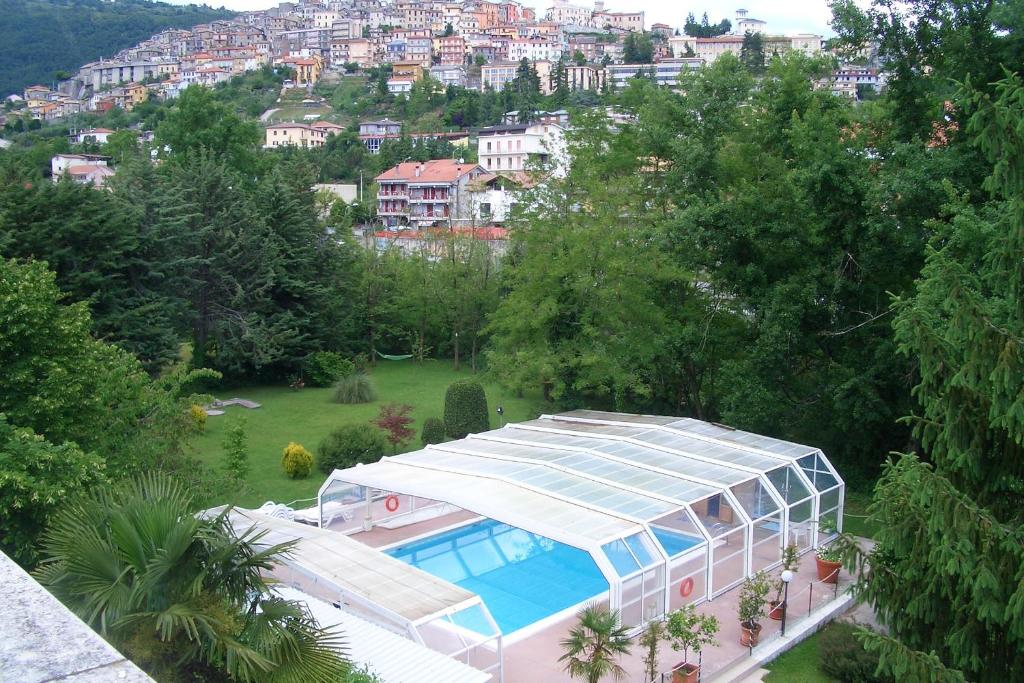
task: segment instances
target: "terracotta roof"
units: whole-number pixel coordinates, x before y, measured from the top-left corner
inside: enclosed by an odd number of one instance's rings
[[[476,164],[447,159],[422,162],[409,162],[401,163],[376,177],[377,181],[405,181],[417,183],[452,182],[480,167]],[[417,168],[420,168],[420,172],[417,176]]]
[[[87,175],[99,171],[103,175],[113,175],[114,171],[106,165],[85,164],[81,165],[68,166],[67,171],[70,175]]]
[[[335,123],[327,121],[317,121],[313,123],[312,122],[311,127],[315,128],[334,129],[343,130],[344,126],[339,125]]]
[[[395,240],[413,240],[439,238],[455,235],[465,235],[480,240],[498,240],[507,239],[508,229],[495,226],[472,228],[468,227],[450,228],[429,228],[422,230],[376,231],[374,235],[379,238]]]

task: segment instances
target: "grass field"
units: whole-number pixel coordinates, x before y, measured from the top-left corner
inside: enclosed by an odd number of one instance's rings
[[[291,440],[300,443],[315,454],[317,444],[333,429],[345,423],[367,423],[377,415],[382,404],[392,402],[412,404],[416,436],[401,451],[420,449],[419,432],[425,418],[443,416],[444,395],[448,385],[457,379],[474,377],[470,371],[454,372],[449,361],[427,361],[422,366],[412,361],[391,362],[383,361],[371,373],[378,395],[378,402],[358,405],[343,405],[330,402],[331,390],[312,388],[294,391],[285,386],[242,387],[216,393],[218,399],[237,397],[254,400],[262,404],[260,409],[250,410],[232,405],[223,416],[213,416],[208,419],[206,432],[193,441],[198,457],[208,465],[220,468],[223,457],[222,444],[227,428],[234,421],[245,418],[251,466],[245,490],[230,492],[222,502],[248,507],[257,506],[268,500],[286,503],[299,499],[314,497],[324,478],[317,469],[305,480],[290,480],[284,474],[280,461],[282,450]],[[499,426],[496,406],[504,406],[504,422],[530,419],[540,413],[538,400],[516,398],[495,384],[482,381],[487,395],[492,427]]]
[[[844,500],[844,513],[843,530],[848,533],[867,538],[874,538],[877,530],[877,525],[869,523],[866,519],[866,509],[871,499],[870,494],[857,493],[848,491]]]
[[[820,634],[816,634],[781,655],[765,666],[771,671],[762,680],[771,683],[832,683],[833,679],[822,673],[818,667],[819,659],[818,646]]]

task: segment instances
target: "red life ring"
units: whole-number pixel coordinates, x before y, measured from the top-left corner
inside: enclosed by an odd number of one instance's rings
[[[389,495],[385,500],[385,507],[387,511],[392,512],[398,510],[399,506],[399,498],[395,495]]]
[[[694,582],[692,578],[686,578],[680,585],[679,592],[682,597],[687,597],[693,592]]]

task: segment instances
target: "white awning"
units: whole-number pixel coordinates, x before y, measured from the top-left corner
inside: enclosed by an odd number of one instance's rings
[[[545,490],[534,484],[519,483],[506,478],[498,471],[492,474],[449,468],[442,461],[452,454],[426,450],[413,454],[384,458],[380,462],[334,471],[329,479],[428,499],[441,500],[483,516],[520,528],[584,550],[591,550],[609,539],[641,531],[641,523],[624,515],[618,515],[580,500],[561,495],[555,490]],[[581,479],[579,484],[591,486],[595,484]]]
[[[237,534],[254,526],[267,533],[258,545],[271,545],[294,540],[296,544],[284,562],[368,603],[379,607],[411,623],[418,623],[430,617],[450,613],[471,604],[480,603],[480,598],[473,593],[409,565],[339,533],[264,515],[247,509],[233,508],[228,517]],[[207,515],[215,515],[225,508],[207,511]]]
[[[425,681],[443,681],[447,683],[485,683],[491,679],[491,675],[393,633],[372,623],[296,589],[278,585],[273,591],[285,599],[303,602],[322,628],[337,627],[343,637],[346,657],[358,668],[366,667],[385,683],[421,683]]]

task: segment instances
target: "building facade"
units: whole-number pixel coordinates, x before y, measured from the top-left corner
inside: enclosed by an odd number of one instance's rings
[[[404,162],[377,176],[378,192],[377,214],[387,227],[409,226],[420,229],[436,225],[452,225],[465,224],[472,221],[472,202],[469,184],[485,172],[478,164],[464,163],[458,160],[445,159],[423,162]]]

